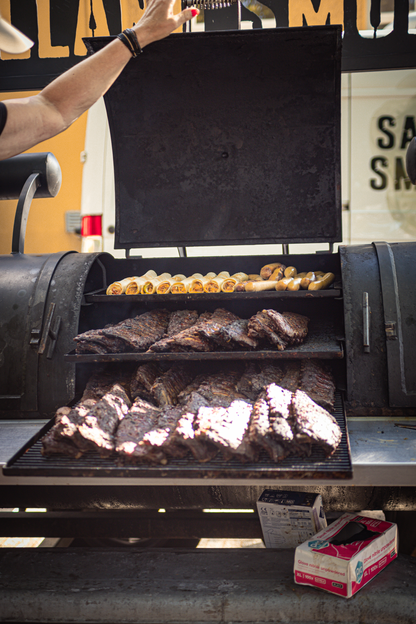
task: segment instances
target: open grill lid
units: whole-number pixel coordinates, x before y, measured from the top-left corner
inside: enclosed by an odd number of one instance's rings
[[[175,34],[148,47],[139,58],[131,60],[105,97],[111,135],[115,169],[116,213],[115,248],[144,247],[341,241],[340,156],[340,64],[341,28],[337,25],[319,27]],[[111,41],[112,37],[85,39],[89,51],[96,51]]]

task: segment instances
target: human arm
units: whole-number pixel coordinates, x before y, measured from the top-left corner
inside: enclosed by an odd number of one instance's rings
[[[7,119],[3,132],[0,137],[0,160],[20,153],[42,141],[52,137],[66,129],[107,91],[119,75],[132,56],[127,47],[117,38],[102,49],[65,72],[46,87],[37,95],[25,98],[6,100]],[[177,15],[173,14],[174,0],[148,0],[145,12],[139,22],[133,27],[139,43],[142,48],[155,41],[165,37],[195,15],[195,9],[186,9]]]

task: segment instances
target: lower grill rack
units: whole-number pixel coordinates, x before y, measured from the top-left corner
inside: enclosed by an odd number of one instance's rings
[[[8,463],[3,469],[4,475],[17,476],[57,477],[96,477],[137,478],[161,480],[168,478],[189,479],[272,479],[348,479],[352,478],[352,466],[346,418],[341,394],[337,392],[333,414],[342,430],[342,439],[333,456],[326,458],[321,448],[314,448],[310,457],[289,457],[276,464],[271,461],[266,452],[262,451],[259,461],[255,463],[242,463],[236,458],[226,461],[221,458],[204,463],[199,463],[190,456],[182,459],[171,459],[167,465],[120,465],[119,458],[116,454],[103,458],[93,451],[86,453],[78,459],[58,455],[45,458],[41,453],[42,438],[53,425],[53,420],[43,427]]]

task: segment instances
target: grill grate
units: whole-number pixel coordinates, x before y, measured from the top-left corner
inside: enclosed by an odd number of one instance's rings
[[[326,458],[322,450],[316,447],[309,458],[288,457],[277,465],[271,462],[266,452],[262,452],[259,462],[243,464],[235,458],[229,461],[218,459],[201,464],[191,458],[173,459],[166,465],[161,466],[137,465],[120,465],[118,455],[102,458],[92,450],[78,459],[61,456],[45,457],[41,454],[42,438],[53,423],[53,419],[10,460],[3,470],[5,475],[55,477],[112,477],[156,479],[171,478],[208,478],[251,479],[308,478],[319,479],[326,478],[347,479],[352,478],[352,466],[345,413],[341,394],[337,392],[334,415],[342,431],[342,440],[332,458]]]

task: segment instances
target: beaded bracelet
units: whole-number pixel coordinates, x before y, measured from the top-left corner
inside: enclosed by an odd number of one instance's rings
[[[143,52],[143,51],[139,43],[135,32],[133,29],[127,28],[121,33],[117,36],[129,50],[134,58],[136,57]]]

